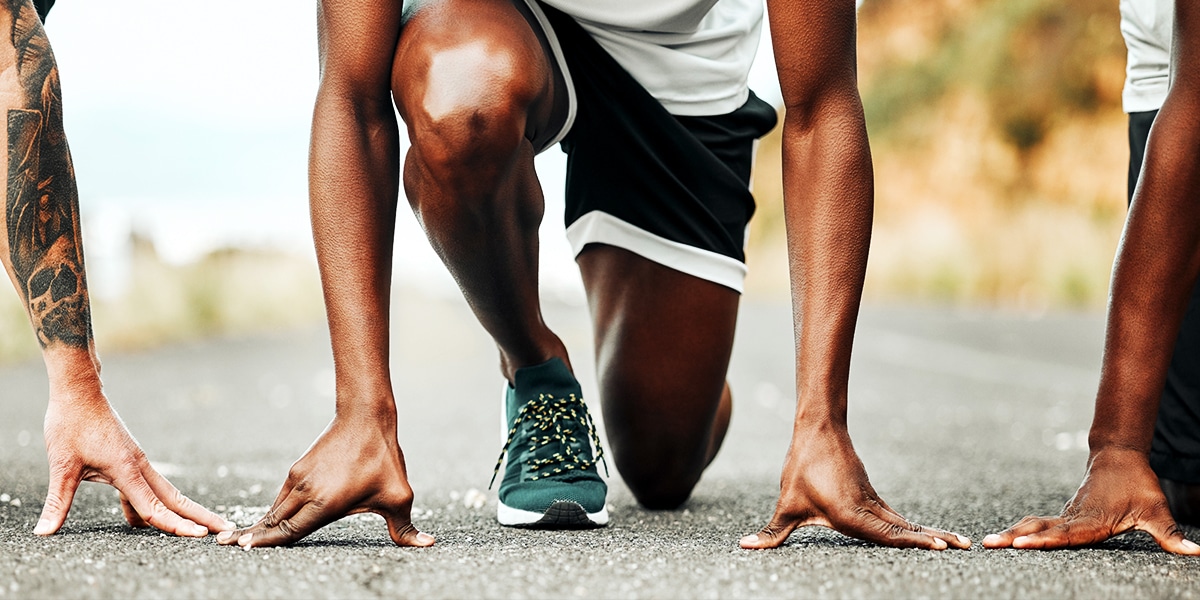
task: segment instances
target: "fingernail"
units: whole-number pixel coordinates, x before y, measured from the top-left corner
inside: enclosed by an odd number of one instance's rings
[[[758,534],[752,534],[742,538],[740,541],[740,544],[745,545],[753,545],[758,544],[760,540]]]
[[[1189,551],[1196,551],[1200,550],[1200,546],[1190,540],[1184,539],[1182,542],[1182,546]]]
[[[956,537],[960,544],[967,545],[969,546],[971,543],[970,539],[958,534],[956,534]]]
[[[47,519],[40,519],[37,523],[34,530],[34,535],[49,535],[52,531],[52,523]]]
[[[223,543],[227,542],[231,539],[233,535],[233,531],[228,530],[222,532],[217,535],[217,541]]]
[[[942,550],[948,547],[947,543],[943,540],[939,538],[935,538],[933,543],[934,549]]]
[[[246,533],[239,537],[238,544],[244,546],[249,546],[253,539],[251,533]]]
[[[222,527],[222,531],[231,531],[237,529],[237,525],[235,523],[225,520],[227,521],[223,521]]]
[[[999,543],[1002,540],[998,534],[988,534],[982,541],[983,545],[987,545]]]
[[[1027,536],[1021,536],[1014,539],[1012,544],[1015,548],[1019,545],[1023,545],[1030,540]]]
[[[421,544],[428,545],[434,543],[435,538],[427,533],[422,532],[417,534],[417,541]]]

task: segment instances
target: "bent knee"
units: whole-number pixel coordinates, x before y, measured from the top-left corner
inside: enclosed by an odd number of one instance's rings
[[[674,510],[680,508],[689,498],[698,479],[676,476],[658,476],[646,474],[640,474],[633,476],[627,475],[622,471],[623,478],[640,505],[651,510]]]
[[[678,439],[679,444],[665,444],[654,447],[634,447],[629,444],[614,443],[612,448],[614,461],[618,471],[638,502],[644,507],[654,510],[670,510],[680,507],[690,496],[704,469],[703,451],[698,444],[688,444]]]
[[[398,56],[393,70],[392,89],[397,106],[409,129],[411,141],[432,173],[437,174],[470,167],[476,176],[485,176],[488,163],[504,163],[526,140],[529,115],[549,91],[550,80],[540,50],[496,43],[488,39],[477,39],[422,49],[420,61]]]

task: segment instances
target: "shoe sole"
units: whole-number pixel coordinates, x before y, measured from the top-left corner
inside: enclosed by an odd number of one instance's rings
[[[595,513],[589,513],[579,504],[573,501],[556,501],[542,513],[509,507],[502,502],[498,502],[497,519],[502,526],[536,529],[587,529],[603,527],[609,522],[609,515],[606,507]]]

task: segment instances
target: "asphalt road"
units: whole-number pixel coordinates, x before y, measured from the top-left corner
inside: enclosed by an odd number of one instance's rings
[[[879,307],[863,309],[852,372],[850,426],[876,489],[899,511],[918,522],[962,532],[977,542],[970,551],[931,552],[874,547],[816,527],[795,533],[783,549],[753,552],[737,548],[737,538],[760,527],[771,515],[794,403],[789,311],[783,304],[745,302],[731,372],[736,410],[724,448],[682,511],[651,512],[640,509],[615,474],[610,482],[611,526],[583,533],[504,530],[494,522],[495,494],[486,489],[500,444],[496,425],[501,386],[493,347],[460,303],[403,297],[396,310],[393,360],[401,413],[400,434],[416,494],[415,523],[438,538],[436,547],[418,550],[393,547],[378,516],[343,519],[292,548],[244,552],[204,540],[185,540],[124,526],[112,489],[84,483],[63,532],[46,540],[31,535],[45,491],[47,469],[40,427],[47,389],[40,362],[0,368],[0,589],[0,598],[177,597],[181,598],[514,597],[1103,597],[1200,597],[1200,560],[1165,555],[1145,534],[1131,534],[1095,547],[1070,551],[984,551],[977,541],[1029,513],[1055,513],[1073,492],[1082,473],[1103,329],[1101,315],[1048,314],[1039,318],[1008,314]],[[332,416],[332,373],[326,333],[320,328],[272,336],[204,341],[142,353],[104,357],[107,392],[154,462],[191,497],[244,524],[264,513],[287,470]],[[552,306],[546,317],[570,344],[586,393],[595,389],[586,312],[582,307]]]

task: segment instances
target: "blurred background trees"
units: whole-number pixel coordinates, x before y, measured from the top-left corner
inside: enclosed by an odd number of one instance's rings
[[[876,223],[866,289],[870,299],[907,302],[967,303],[1036,311],[1052,308],[1102,308],[1106,297],[1109,271],[1125,212],[1126,122],[1120,106],[1125,57],[1116,2],[1109,0],[864,0],[859,12],[859,74],[876,172]],[[778,256],[782,239],[777,136],[760,145],[760,171],[754,176],[761,217],[752,228],[753,256],[768,272],[754,275],[754,286],[777,288],[783,266]]]
[[[199,0],[131,0],[127,11],[113,12],[101,3],[75,3],[56,9],[48,26],[63,74],[67,127],[77,164],[96,328],[102,351],[140,347],[198,336],[233,334],[322,322],[321,298],[308,228],[305,183],[307,133],[317,74],[311,5],[283,0],[264,0],[233,27]],[[867,301],[975,305],[1036,313],[1053,309],[1101,310],[1106,297],[1109,271],[1125,213],[1126,119],[1119,108],[1125,58],[1116,0],[862,0],[859,17],[859,74],[876,170],[876,221],[867,279]],[[778,130],[761,142],[753,182],[760,207],[750,233],[748,295],[786,300],[788,284],[783,234]],[[543,284],[547,301],[582,302],[581,285],[561,231],[561,190],[565,159],[556,151],[538,157],[549,208],[543,230]],[[458,292],[410,215],[400,212],[396,254],[397,292],[459,299]],[[16,294],[3,290],[0,294],[0,360],[36,356],[36,345]],[[138,35],[112,35],[129,29],[128,14],[138,15]]]

